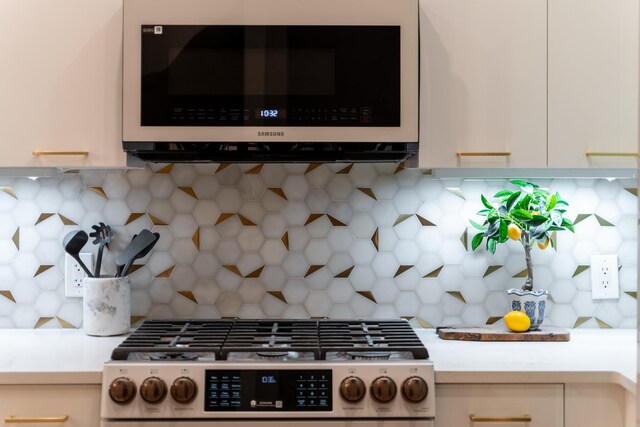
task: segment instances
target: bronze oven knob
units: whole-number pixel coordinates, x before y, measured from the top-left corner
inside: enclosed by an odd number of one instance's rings
[[[412,403],[418,403],[422,401],[427,397],[428,393],[428,386],[425,380],[419,377],[415,376],[407,379],[403,382],[402,389],[402,393],[404,398],[408,401]]]
[[[149,403],[153,404],[157,404],[163,401],[166,396],[167,392],[167,387],[164,381],[157,377],[149,377],[143,381],[140,387],[140,394],[143,400]]]
[[[131,379],[123,377],[119,377],[112,381],[109,387],[109,395],[111,399],[115,402],[119,404],[127,404],[131,402],[134,398],[136,394],[136,385]]]
[[[373,398],[377,401],[381,403],[387,403],[391,401],[395,398],[397,390],[396,384],[391,378],[383,376],[378,378],[374,380],[371,386],[371,391]]]
[[[195,382],[191,379],[187,377],[180,377],[175,380],[172,385],[170,389],[171,397],[177,402],[183,404],[187,404],[193,401],[197,394],[197,386]]]
[[[343,399],[349,402],[354,403],[362,400],[365,395],[366,391],[366,387],[363,381],[357,377],[353,376],[347,378],[343,380],[340,386],[340,393]]]

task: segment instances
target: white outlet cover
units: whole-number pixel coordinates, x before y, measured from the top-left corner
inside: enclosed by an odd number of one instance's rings
[[[592,255],[591,260],[591,273],[592,295],[592,299],[619,299],[620,295],[619,284],[618,263],[618,259],[617,255]]]
[[[83,298],[83,288],[82,286],[83,280],[87,275],[78,264],[77,261],[68,254],[65,254],[65,296],[70,297]],[[93,262],[93,253],[81,253],[80,258],[91,271]]]

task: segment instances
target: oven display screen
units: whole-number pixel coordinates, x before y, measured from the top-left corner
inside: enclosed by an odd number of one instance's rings
[[[205,370],[205,412],[232,411],[287,411],[332,411],[332,370]]]

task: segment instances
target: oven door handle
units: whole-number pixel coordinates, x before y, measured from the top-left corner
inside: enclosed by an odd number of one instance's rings
[[[55,417],[23,417],[25,418],[11,416],[5,417],[4,422],[7,424],[15,424],[38,423],[62,423],[68,421],[68,414],[63,416]]]

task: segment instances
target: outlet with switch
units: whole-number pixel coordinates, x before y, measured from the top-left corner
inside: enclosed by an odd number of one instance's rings
[[[83,280],[87,275],[76,260],[68,254],[65,254],[65,297],[83,297]],[[91,269],[93,253],[79,253],[80,258],[87,267]]]
[[[617,299],[620,297],[619,292],[618,265],[618,260],[617,255],[593,255],[591,258],[591,271],[592,293],[592,299]]]

